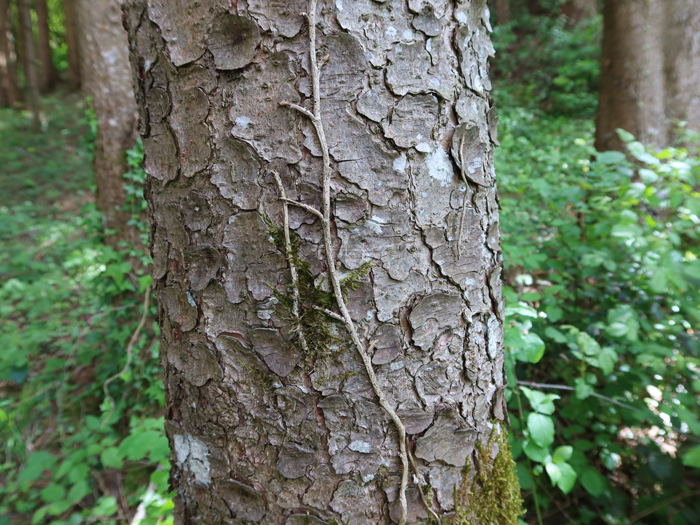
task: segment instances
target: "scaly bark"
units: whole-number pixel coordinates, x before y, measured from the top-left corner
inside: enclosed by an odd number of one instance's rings
[[[122,240],[137,241],[137,235],[128,224],[131,214],[122,210],[125,198],[123,174],[127,169],[125,151],[134,146],[137,112],[131,80],[131,69],[129,64],[127,35],[121,24],[121,2],[117,0],[76,0],[76,11],[79,28],[82,87],[85,93],[91,96],[98,121],[98,134],[95,144],[95,178],[97,190],[96,200],[98,208],[103,215],[105,228],[117,232],[106,239],[112,246]]]
[[[492,53],[486,3],[413,0],[323,2],[305,24],[306,0],[287,2],[204,0],[185,10],[181,1],[127,0],[124,20],[129,34],[152,216],[153,281],[159,301],[168,414],[166,428],[174,453],[172,483],[177,492],[176,523],[301,523],[348,522],[357,525],[403,521],[402,483],[412,458],[417,473],[407,478],[405,521],[415,524],[432,513],[441,518],[455,509],[455,494],[478,494],[481,484],[472,482],[479,465],[494,465],[504,439],[493,420],[505,420],[501,275],[497,196],[493,160],[496,118],[488,97],[487,59]],[[498,484],[493,507],[518,508],[512,482]],[[345,289],[346,275],[361,279],[353,288]],[[461,498],[457,505],[481,516]],[[512,511],[502,523],[518,522]],[[325,333],[326,342],[308,335]]]
[[[14,48],[14,40],[12,35],[11,18],[11,13],[9,5],[9,0],[0,0],[0,105],[13,107],[16,102],[22,101],[22,94],[18,86],[16,64],[16,56]]]
[[[40,64],[40,89],[44,92],[49,92],[54,88],[58,78],[56,70],[53,61],[50,40],[48,7],[47,6],[46,0],[35,0],[34,5],[37,17],[38,49],[38,53]]]
[[[70,85],[76,88],[81,85],[78,37],[77,22],[77,15],[75,11],[75,0],[64,0],[64,9],[66,38],[66,42],[68,50],[68,81]]]

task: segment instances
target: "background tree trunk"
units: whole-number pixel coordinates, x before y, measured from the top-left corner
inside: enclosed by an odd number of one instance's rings
[[[642,142],[661,148],[674,144],[677,137],[675,119],[688,121],[688,129],[700,131],[700,2],[688,0],[606,0],[604,7],[604,28],[602,50],[602,62],[596,136],[597,150],[622,149],[622,144],[614,130],[621,128],[632,133]]]
[[[38,52],[40,63],[40,87],[43,92],[49,92],[54,88],[58,78],[53,62],[50,40],[49,21],[48,9],[46,0],[35,0],[34,5],[37,16],[38,42]]]
[[[81,82],[80,73],[79,48],[78,41],[77,18],[75,10],[75,0],[64,0],[65,29],[66,33],[66,42],[68,50],[68,83],[75,88],[80,87]]]
[[[0,0],[0,100],[3,106],[12,106],[23,99],[17,83],[16,56],[14,48],[14,40],[12,35],[11,14],[8,0]]]
[[[79,29],[82,85],[84,92],[92,98],[98,121],[98,134],[95,144],[95,178],[97,189],[97,206],[103,215],[106,228],[117,233],[106,238],[109,244],[115,244],[121,240],[136,241],[135,234],[127,224],[131,214],[121,210],[125,198],[122,175],[127,169],[125,151],[134,146],[137,113],[131,80],[131,71],[129,63],[127,36],[121,22],[121,2],[117,0],[76,0]]]
[[[604,19],[599,100],[596,128],[596,147],[599,151],[622,149],[623,144],[615,130],[621,128],[633,134],[643,143],[663,147],[668,143],[668,132],[665,114],[664,85],[664,58],[661,44],[664,28],[664,0],[605,0],[603,13]]]
[[[561,4],[560,8],[562,13],[571,19],[575,22],[580,22],[598,13],[598,9],[597,0],[571,0]]]
[[[665,97],[667,118],[671,120],[671,135],[669,139],[673,140],[675,136],[673,132],[675,128],[674,119],[687,122],[687,129],[696,132],[700,132],[700,2],[693,0],[669,0],[669,5],[666,11],[666,27],[664,43],[666,95]]]
[[[43,123],[43,117],[41,111],[41,106],[36,66],[36,56],[34,44],[31,15],[30,10],[30,0],[18,0],[18,12],[20,13],[21,31],[24,35],[25,51],[26,54],[25,75],[30,94],[29,99],[29,104],[33,117],[33,126],[36,133],[40,133]]]
[[[496,12],[497,24],[502,25],[507,24],[510,20],[510,0],[496,0]]]
[[[330,521],[363,525],[399,521],[402,465],[397,427],[378,400],[359,350],[377,341],[371,359],[380,389],[405,426],[421,478],[430,485],[435,513],[455,511],[455,488],[459,489],[458,515],[466,519],[478,504],[465,496],[478,462],[487,479],[494,462],[506,462],[491,498],[480,507],[485,523],[515,523],[520,496],[500,422],[506,418],[498,207],[493,160],[496,118],[488,100],[487,59],[492,53],[485,2],[323,1],[318,9],[321,116],[326,140],[319,142],[308,117],[280,103],[300,104],[315,112],[308,29],[301,14],[309,9],[305,1],[232,3],[227,0],[202,0],[185,12],[180,2],[127,0],[125,12],[140,111],[152,222],[153,279],[160,303],[168,433],[174,453],[173,486],[177,492],[176,523],[301,523]],[[290,333],[298,324],[282,232],[284,215],[276,176],[289,197],[332,214],[330,223],[295,205],[289,211],[302,317],[300,332]],[[346,303],[360,345],[351,345],[347,325],[311,307],[318,306],[345,315],[326,287],[331,279],[323,238],[333,236],[330,267],[339,274],[359,278]],[[410,524],[427,517],[418,487],[411,481],[407,494]],[[324,206],[326,167],[331,167],[332,207]],[[465,183],[457,165],[463,143]],[[464,212],[460,257],[458,238]]]

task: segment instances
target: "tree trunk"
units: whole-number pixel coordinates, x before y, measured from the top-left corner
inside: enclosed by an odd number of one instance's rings
[[[134,146],[137,114],[131,79],[131,70],[129,65],[127,36],[121,22],[121,2],[117,0],[76,0],[76,12],[78,16],[82,85],[85,93],[91,96],[98,121],[98,134],[95,145],[95,178],[97,190],[96,200],[98,208],[103,215],[105,228],[116,232],[106,239],[112,246],[122,240],[136,241],[136,232],[126,224],[130,218],[130,213],[122,210],[125,199],[123,175],[127,170],[125,151]]]
[[[25,75],[30,94],[29,99],[29,104],[33,118],[34,133],[39,133],[43,125],[43,118],[41,110],[41,106],[36,66],[36,55],[34,45],[32,23],[30,9],[30,0],[18,0],[18,12],[20,13],[21,31],[24,36],[26,58],[25,71]]]
[[[571,0],[561,4],[560,8],[562,13],[563,14],[575,22],[580,22],[598,13],[597,0]]]
[[[510,20],[510,0],[496,0],[496,12],[497,24],[502,25],[507,24]]]
[[[19,89],[17,80],[16,59],[11,23],[11,13],[8,0],[0,0],[0,101],[0,105],[5,106],[13,107],[15,103],[22,100],[22,95]]]
[[[700,132],[700,3],[696,0],[669,0],[669,6],[666,10],[666,34],[664,42],[666,94],[665,98],[667,119],[671,120],[671,129],[670,138],[672,142],[675,137],[674,132],[676,128],[674,120],[687,121],[686,129],[696,132]]]
[[[46,0],[35,0],[34,5],[37,16],[38,42],[38,52],[40,63],[40,87],[43,92],[49,92],[54,88],[58,79],[56,70],[54,66],[53,61],[50,40],[48,9]]]
[[[700,130],[700,2],[693,0],[606,0],[604,6],[604,25],[599,102],[596,136],[596,148],[601,151],[609,149],[623,149],[615,130],[621,128],[633,134],[642,142],[660,148],[674,144],[676,126],[674,119],[687,120],[689,129]]]
[[[176,523],[350,523],[354,525],[403,522],[404,500],[408,523],[419,523],[431,512],[477,523],[517,524],[520,499],[503,423],[506,418],[498,206],[493,160],[496,118],[488,98],[487,60],[491,53],[486,2],[356,1],[289,2],[202,0],[185,12],[181,2],[127,0],[125,10],[146,158],[152,227],[153,280],[159,301],[167,404],[166,429],[175,454],[171,481],[177,493]],[[426,509],[423,490],[433,503]],[[310,11],[310,27],[301,15]]]
[[[64,7],[66,38],[66,42],[68,50],[68,81],[70,85],[76,88],[80,87],[81,83],[80,72],[79,52],[77,22],[77,16],[75,10],[75,0],[64,0]]]

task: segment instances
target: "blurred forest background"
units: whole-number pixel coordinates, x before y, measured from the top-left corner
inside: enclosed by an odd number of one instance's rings
[[[652,11],[660,2],[606,2],[605,8],[594,0],[495,0],[491,6],[494,48],[491,71],[499,122],[496,163],[502,212],[511,440],[524,500],[523,524],[700,524],[700,344],[700,176],[698,118],[671,80],[689,66],[675,47],[673,21]],[[130,71],[125,55],[111,54],[110,31],[119,26],[119,13],[101,8],[102,0],[0,0],[0,353],[0,524],[172,523],[168,443],[163,430],[164,395],[160,377],[156,307],[151,297],[142,146],[137,139]],[[647,70],[631,113],[621,93],[632,52],[643,55],[637,67]],[[625,44],[603,46],[604,29],[628,36]],[[648,6],[645,13],[623,12],[627,4]],[[700,38],[699,24],[682,35]]]

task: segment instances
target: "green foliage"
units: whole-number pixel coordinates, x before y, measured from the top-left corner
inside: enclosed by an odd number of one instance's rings
[[[512,21],[505,25],[496,25],[492,36],[497,58],[492,73],[496,81],[508,79],[508,83],[500,82],[501,88],[496,98],[500,103],[515,96],[518,104],[525,104],[542,108],[554,114],[578,117],[594,115],[597,106],[600,65],[600,41],[602,37],[602,16],[589,18],[576,24],[559,13],[559,1],[542,7],[542,14],[533,15],[524,1],[511,0],[512,10]]]
[[[0,469],[0,515],[12,515],[23,523],[75,524],[93,522],[116,523],[128,507],[133,511],[143,500],[148,518],[144,523],[171,523],[172,500],[168,490],[169,450],[163,427],[164,398],[158,361],[157,326],[152,321],[140,332],[129,371],[108,386],[117,407],[107,423],[102,423],[111,406],[104,398],[103,383],[122,369],[126,361],[125,348],[141,314],[143,294],[151,279],[142,270],[149,258],[132,247],[116,250],[105,246],[100,217],[89,194],[91,149],[88,142],[81,143],[79,135],[96,130],[88,112],[87,122],[72,117],[79,99],[71,96],[43,101],[49,112],[49,129],[45,135],[33,136],[27,117],[8,110],[0,110],[0,158],[10,168],[1,182],[4,194],[16,196],[0,208],[0,353],[0,441],[3,445]],[[130,209],[138,226],[143,208],[141,154],[139,147],[128,153],[132,170],[125,176]]]
[[[537,110],[502,107],[499,131],[502,146],[496,157],[502,213],[504,259],[506,263],[506,323],[507,371],[511,388],[520,380],[531,383],[508,392],[510,409],[521,417],[514,421],[513,450],[522,486],[537,490],[541,507],[556,509],[565,493],[577,497],[578,507],[565,510],[578,523],[589,523],[595,515],[608,523],[623,523],[626,518],[682,492],[688,479],[696,476],[697,448],[691,447],[700,437],[700,423],[697,412],[700,374],[698,327],[700,320],[700,218],[700,161],[687,150],[670,148],[658,152],[645,147],[627,133],[621,133],[628,152],[594,152],[591,122],[569,120]],[[689,497],[670,505],[678,514],[673,523],[695,523],[700,515],[700,506]],[[648,523],[669,523],[666,505]],[[540,390],[536,384],[558,385],[558,390]]]

